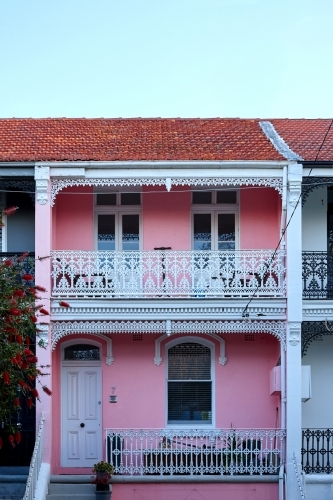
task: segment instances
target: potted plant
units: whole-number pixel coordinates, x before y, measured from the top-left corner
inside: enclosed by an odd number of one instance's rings
[[[93,482],[96,486],[96,499],[101,500],[110,500],[112,493],[110,482],[111,476],[114,471],[114,466],[105,461],[101,461],[93,465],[95,466],[92,471],[95,475]]]

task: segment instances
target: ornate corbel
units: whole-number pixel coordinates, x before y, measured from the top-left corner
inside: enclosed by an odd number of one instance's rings
[[[50,170],[48,166],[41,165],[37,165],[35,168],[36,193],[36,198],[39,204],[43,205],[47,203],[49,198],[48,197],[48,188],[49,174],[49,170]]]

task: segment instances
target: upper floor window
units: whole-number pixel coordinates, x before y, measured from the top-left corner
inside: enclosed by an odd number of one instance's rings
[[[140,245],[141,192],[131,192],[121,193],[123,192],[102,191],[95,194],[96,232],[96,244],[97,250],[140,250]]]
[[[237,191],[203,191],[192,191],[192,249],[197,250],[235,250],[238,246],[238,205],[237,203],[238,195]]]
[[[179,423],[186,424],[198,423],[203,424],[212,424],[212,372],[211,368],[212,358],[210,348],[198,342],[181,342],[168,349],[168,385],[167,389],[168,393],[168,414],[167,418],[168,424],[175,424]]]

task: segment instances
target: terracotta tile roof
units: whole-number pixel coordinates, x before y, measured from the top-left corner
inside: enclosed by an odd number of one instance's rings
[[[217,118],[213,119],[145,119],[141,118],[129,119],[72,119],[68,118],[14,119],[0,119],[0,161],[82,161],[179,160],[255,160],[259,161],[276,160],[284,160],[283,156],[276,150],[260,128],[258,119]],[[331,122],[329,119],[270,119],[276,130],[292,150],[306,160],[314,160]],[[318,160],[333,161],[333,125],[319,154]]]
[[[315,160],[319,150],[318,161],[333,161],[333,125],[329,128],[331,124],[332,120],[328,119],[271,119],[270,121],[278,133],[290,147],[294,151],[307,161]],[[329,133],[325,139],[325,136],[329,129]],[[320,149],[321,144],[322,148]]]
[[[260,129],[258,120],[243,119],[87,119],[0,119],[0,161],[84,161],[91,160],[100,161],[131,160],[278,160],[284,159],[276,150]]]

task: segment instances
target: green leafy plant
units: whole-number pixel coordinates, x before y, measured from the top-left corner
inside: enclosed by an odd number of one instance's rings
[[[46,394],[51,395],[50,389],[41,383],[41,376],[46,375],[40,371],[42,367],[37,365],[38,361],[34,351],[36,343],[38,339],[37,316],[49,314],[42,306],[36,306],[35,302],[38,298],[38,292],[46,292],[44,288],[34,285],[34,277],[26,268],[33,268],[34,261],[25,253],[20,256],[0,259],[0,395],[0,421],[1,425],[0,448],[2,447],[3,438],[7,439],[12,447],[21,442],[21,435],[18,425],[12,423],[13,416],[21,409],[21,405],[25,404],[29,410],[35,405],[35,400],[39,398],[37,383],[41,384],[41,388]],[[2,215],[12,215],[18,207],[11,207],[0,214],[0,225],[3,226]],[[41,339],[38,344],[43,347]]]
[[[114,466],[105,461],[101,461],[96,464],[95,463],[92,472],[96,474],[96,475],[92,482],[96,485],[96,491],[109,491],[109,483],[111,475],[114,471]]]

